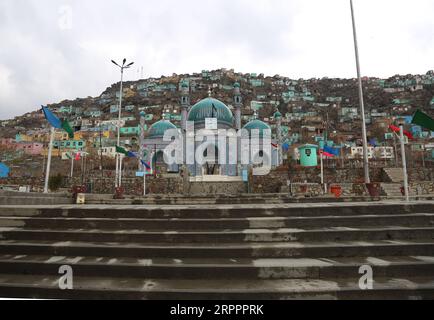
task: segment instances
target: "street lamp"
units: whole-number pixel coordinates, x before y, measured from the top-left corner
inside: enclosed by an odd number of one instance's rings
[[[128,64],[126,64],[127,61],[124,57],[122,64],[123,65],[120,65],[113,60],[111,60],[111,62],[121,69],[121,76],[120,89],[118,117],[117,132],[117,146],[120,146],[120,134],[121,112],[122,106],[123,84],[123,75],[124,69],[127,69],[131,67],[134,63],[135,62],[132,62]],[[121,185],[121,177],[120,173],[121,167],[121,157],[116,152],[116,168],[115,183],[115,187],[120,187]]]
[[[362,121],[362,129],[363,149],[364,169],[365,183],[370,183],[368,154],[367,139],[366,124],[364,106],[363,92],[362,83],[361,73],[360,69],[359,56],[356,28],[354,13],[353,2],[354,1],[350,0],[351,13],[352,17],[353,32],[355,52],[356,63],[358,80],[359,94],[359,99],[361,111]]]

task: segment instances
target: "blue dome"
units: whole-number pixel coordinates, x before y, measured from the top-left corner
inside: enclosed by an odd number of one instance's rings
[[[149,138],[154,138],[163,137],[165,132],[170,129],[177,129],[177,128],[174,124],[167,120],[162,120],[153,124],[150,128],[148,132],[149,134]]]
[[[204,123],[206,118],[213,118],[217,117],[218,123],[222,123],[233,127],[233,115],[231,111],[225,104],[218,100],[213,98],[207,98],[200,101],[192,107],[189,113],[188,117],[188,121],[194,121],[195,124],[200,123]]]
[[[259,130],[259,135],[262,139],[264,130],[271,130],[271,127],[267,124],[264,122],[257,119],[255,119],[246,124],[243,128],[244,129],[246,129],[249,133],[249,135],[251,135],[251,131],[256,129]]]

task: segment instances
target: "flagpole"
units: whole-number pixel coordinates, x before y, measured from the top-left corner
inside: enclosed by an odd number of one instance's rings
[[[355,52],[357,72],[358,79],[359,95],[359,100],[361,112],[362,120],[362,129],[363,151],[364,167],[365,183],[370,183],[369,168],[368,150],[367,145],[367,140],[366,123],[364,106],[363,91],[361,75],[360,67],[358,46],[355,20],[353,4],[353,0],[350,0],[351,12],[352,18],[353,32]]]
[[[74,164],[74,153],[72,153],[71,162],[71,179],[73,178]]]
[[[143,195],[146,196],[146,176],[147,170],[145,166],[144,165],[143,163],[143,170],[144,174],[143,181]]]
[[[323,192],[325,191],[324,180],[324,173],[323,156],[323,151],[320,151],[320,155],[321,171],[321,183],[323,191]]]
[[[121,154],[119,154],[119,178],[118,187],[121,187],[122,183],[122,169],[123,155]]]
[[[406,158],[405,148],[404,139],[404,132],[403,125],[401,125],[400,128],[400,137],[401,147],[402,159],[403,171],[404,181],[405,197],[407,202],[411,201],[410,200],[409,196],[408,181],[407,169]]]
[[[146,196],[146,173],[147,171],[145,166],[143,162],[145,161],[144,156],[145,149],[144,145],[145,129],[145,125],[146,117],[145,119],[146,114],[142,111],[140,114],[140,148],[139,153],[140,151],[139,163],[141,164],[144,175],[143,178],[143,196]]]
[[[49,147],[47,159],[47,163],[45,180],[44,189],[44,193],[48,193],[48,186],[49,178],[50,174],[51,160],[53,145],[54,136],[55,130],[53,126],[51,126],[51,130],[50,137]]]

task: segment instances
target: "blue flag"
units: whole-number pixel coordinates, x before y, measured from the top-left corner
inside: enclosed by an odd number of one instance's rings
[[[130,151],[128,151],[126,155],[127,157],[132,158],[136,158],[136,154]]]
[[[327,154],[331,154],[335,156],[339,156],[339,149],[333,148],[328,146],[324,146],[324,152],[329,153]]]
[[[42,106],[42,109],[44,113],[46,119],[50,124],[52,126],[55,128],[60,129],[62,129],[62,121],[58,118],[46,107]]]

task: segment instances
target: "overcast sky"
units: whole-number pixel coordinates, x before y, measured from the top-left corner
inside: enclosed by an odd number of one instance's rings
[[[176,0],[76,0],[72,1],[40,0],[0,0],[0,119],[5,119],[37,109],[40,105],[78,97],[97,96],[120,77],[118,70],[110,63],[110,59],[120,60],[125,57],[137,64],[125,74],[127,80],[140,79],[142,66],[145,77],[198,72],[204,69],[233,68],[240,72],[255,72],[270,75],[281,74],[292,78],[331,77],[351,78],[355,76],[354,55],[349,0]],[[389,77],[395,74],[424,73],[434,68],[434,0],[355,0],[355,5],[363,76]]]

